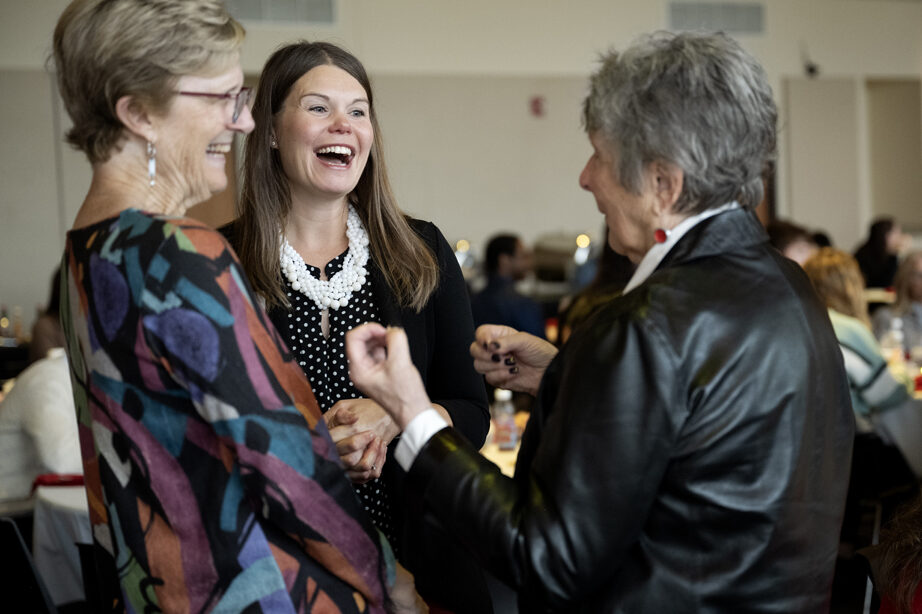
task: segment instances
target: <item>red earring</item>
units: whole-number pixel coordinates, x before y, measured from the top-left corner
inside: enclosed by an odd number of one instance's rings
[[[667,241],[669,235],[669,231],[661,228],[657,228],[654,233],[654,238],[656,242],[661,244]]]

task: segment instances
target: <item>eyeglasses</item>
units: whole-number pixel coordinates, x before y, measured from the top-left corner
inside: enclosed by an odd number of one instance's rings
[[[232,123],[236,123],[243,110],[250,102],[252,92],[252,88],[248,87],[242,87],[236,94],[226,93],[222,94],[216,93],[211,93],[184,91],[175,92],[180,95],[203,97],[229,100],[234,99],[234,109],[232,117]]]

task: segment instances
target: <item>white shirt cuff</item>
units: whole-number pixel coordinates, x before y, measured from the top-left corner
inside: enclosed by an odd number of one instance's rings
[[[449,426],[442,416],[434,409],[429,408],[413,418],[402,433],[394,454],[398,463],[405,471],[409,471],[419,452],[434,434]]]

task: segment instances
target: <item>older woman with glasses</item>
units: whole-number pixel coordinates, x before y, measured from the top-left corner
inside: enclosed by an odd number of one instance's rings
[[[92,184],[67,236],[62,278],[62,314],[72,371],[97,564],[117,574],[125,609],[134,612],[272,611],[379,612],[414,608],[416,597],[407,580],[388,596],[395,569],[388,545],[364,513],[349,484],[309,386],[261,308],[232,249],[218,232],[183,216],[188,207],[226,188],[225,159],[235,137],[254,129],[238,55],[245,32],[217,0],[76,0],[65,9],[54,32],[54,57],[62,96],[73,123],[66,139],[88,156],[93,171]]]
[[[561,348],[503,326],[481,326],[471,350],[476,366],[492,384],[538,395],[524,435],[514,478],[506,478],[427,407],[430,402],[409,363],[403,332],[370,323],[351,332],[347,343],[353,380],[392,414],[405,433],[395,453],[415,486],[446,527],[466,542],[495,573],[518,591],[520,612],[820,612],[828,608],[854,428],[842,358],[826,312],[800,268],[773,249],[752,210],[762,196],[762,172],[775,144],[776,110],[764,71],[737,43],[723,35],[665,34],[647,38],[624,52],[608,54],[592,80],[583,115],[593,152],[579,179],[606,218],[609,245],[638,265],[623,294],[595,312]]]

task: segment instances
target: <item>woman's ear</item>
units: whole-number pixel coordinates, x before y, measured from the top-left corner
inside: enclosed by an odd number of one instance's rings
[[[654,187],[658,208],[661,214],[671,213],[673,207],[680,197],[684,183],[684,171],[675,164],[663,161],[657,161],[652,164]]]
[[[156,142],[156,133],[154,128],[150,111],[136,98],[130,95],[126,95],[118,99],[115,106],[116,114],[126,130],[136,135],[146,141]]]

